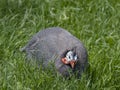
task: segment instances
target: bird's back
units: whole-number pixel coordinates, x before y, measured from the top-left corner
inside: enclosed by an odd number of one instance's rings
[[[52,27],[54,28],[49,28],[41,31],[34,35],[33,37],[25,47],[25,49],[28,54],[27,53],[28,57],[32,58],[31,57],[33,58],[34,56],[35,59],[43,62],[43,64],[47,65],[49,61],[54,60],[58,60],[58,57],[59,59],[61,55],[65,50],[70,49],[76,47],[76,49],[80,49],[76,52],[81,55],[86,53],[84,48],[81,42],[75,37],[65,30],[61,28],[57,27]],[[82,55],[81,58],[83,57]]]

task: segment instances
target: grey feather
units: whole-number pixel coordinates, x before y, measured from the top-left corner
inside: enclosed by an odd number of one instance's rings
[[[32,38],[25,47],[21,49],[21,51],[25,51],[27,55],[27,56],[29,59],[32,58],[36,59],[37,61],[41,62],[41,60],[43,60],[41,64],[45,67],[47,67],[47,65],[48,65],[50,61],[54,60],[56,69],[57,69],[59,73],[60,73],[64,76],[68,76],[70,75],[69,71],[71,71],[73,73],[78,72],[78,76],[80,76],[86,66],[88,62],[87,58],[88,56],[87,57],[87,52],[85,48],[79,39],[78,39],[72,35],[67,31],[64,29],[57,27],[51,27],[53,28],[48,28],[44,30],[42,30],[33,36]],[[79,59],[74,69],[73,69],[69,66],[64,64],[61,62],[61,58],[63,54],[66,50],[72,50],[78,55]]]

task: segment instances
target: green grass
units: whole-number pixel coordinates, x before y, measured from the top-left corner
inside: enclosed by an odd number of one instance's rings
[[[0,0],[0,90],[119,90],[120,88],[120,1],[118,0]],[[25,45],[32,36],[40,30],[48,27],[52,27],[54,26],[58,26],[66,29],[82,41],[87,49],[88,50],[90,67],[88,71],[86,71],[90,73],[84,73],[80,80],[73,77],[69,80],[66,80],[55,73],[54,75],[52,70],[46,70],[44,71],[34,65],[30,65],[30,64],[25,62],[25,54],[20,52],[19,49]]]

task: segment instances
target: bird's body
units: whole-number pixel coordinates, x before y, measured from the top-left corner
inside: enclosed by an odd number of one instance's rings
[[[25,51],[27,53],[27,57],[31,59],[32,58],[36,59],[41,64],[45,67],[50,63],[48,62],[54,61],[55,66],[58,71],[64,76],[69,76],[69,71],[75,72],[77,71],[79,75],[83,72],[84,69],[88,62],[87,59],[87,52],[82,43],[75,37],[65,30],[61,28],[57,27],[52,27],[54,28],[48,28],[39,32],[35,35],[32,38],[29,42],[24,48],[23,51]],[[70,68],[72,67],[69,65],[64,64],[61,60],[61,59],[66,56],[64,55],[66,51],[73,51],[78,57],[77,63],[76,64],[74,68]]]

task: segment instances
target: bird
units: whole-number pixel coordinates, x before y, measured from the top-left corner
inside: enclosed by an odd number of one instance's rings
[[[44,29],[39,31],[39,32],[34,35],[33,36],[28,42],[21,50],[21,51],[25,52],[28,59],[32,59],[38,61],[39,65],[42,65],[42,67],[46,67],[48,66],[50,62],[54,62],[54,65],[57,72],[64,77],[69,77],[76,74],[78,76],[76,77],[81,77],[81,75],[84,71],[88,64],[88,54],[86,49],[82,42],[77,38],[71,34],[71,33],[64,29],[60,27],[51,27]]]

